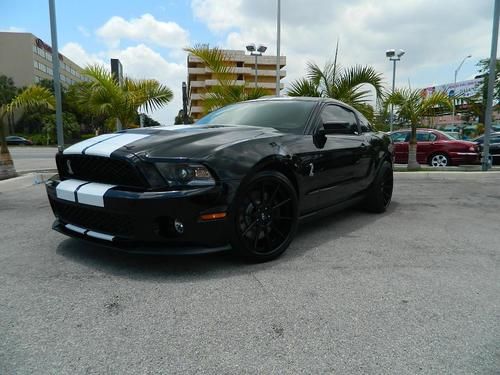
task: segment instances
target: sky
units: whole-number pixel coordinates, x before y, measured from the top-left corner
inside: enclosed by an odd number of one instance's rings
[[[336,43],[339,42],[339,61],[342,66],[370,65],[383,74],[385,86],[389,89],[392,83],[392,63],[384,56],[387,49],[403,49],[406,53],[397,64],[396,87],[423,88],[453,82],[455,72],[463,58],[469,55],[458,72],[457,81],[472,79],[477,73],[477,62],[490,56],[493,9],[494,0],[281,0],[281,54],[287,57],[285,85],[305,75],[306,62],[312,61],[321,66],[333,58]],[[268,48],[265,54],[276,55],[276,16],[277,0],[130,0],[126,1],[106,0],[55,0],[59,51],[81,66],[97,63],[109,67],[110,58],[120,58],[126,75],[136,78],[155,78],[173,90],[175,99],[165,107],[149,115],[164,124],[171,124],[182,104],[181,85],[187,78],[186,53],[183,48],[202,43],[222,48],[243,49],[247,43],[265,44]],[[30,32],[51,45],[48,0],[32,0],[14,1],[0,0],[0,31],[15,31]]]

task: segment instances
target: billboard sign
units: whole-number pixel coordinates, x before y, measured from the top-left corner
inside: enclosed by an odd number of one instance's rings
[[[422,89],[422,95],[425,96],[430,95],[435,92],[442,92],[446,93],[450,97],[464,97],[466,98],[471,97],[479,93],[482,81],[482,79],[473,79],[471,80],[463,81],[455,83],[451,83],[437,86],[433,86]]]

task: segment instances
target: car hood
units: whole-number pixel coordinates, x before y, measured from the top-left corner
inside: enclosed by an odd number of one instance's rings
[[[65,154],[80,154],[100,156],[107,156],[126,157],[132,154],[144,158],[152,159],[161,158],[174,158],[205,159],[222,149],[235,144],[258,138],[267,138],[280,136],[284,134],[272,128],[248,126],[212,125],[173,125],[129,130],[121,132],[99,136],[74,145],[65,150]]]

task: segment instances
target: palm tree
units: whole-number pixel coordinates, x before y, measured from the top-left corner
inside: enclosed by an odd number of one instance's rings
[[[55,99],[51,92],[47,89],[35,85],[27,88],[7,103],[1,102],[0,107],[0,179],[4,179],[16,176],[15,168],[6,141],[6,129],[5,118],[16,110],[19,109],[26,109],[30,110],[40,108],[46,108],[53,109],[55,105]]]
[[[367,101],[369,100],[370,90],[365,89],[366,85],[371,85],[375,90],[377,99],[381,98],[383,93],[382,84],[382,75],[369,66],[356,65],[355,67],[344,68],[339,65],[337,61],[338,55],[338,43],[333,61],[328,61],[322,70],[315,62],[307,62],[306,77],[301,78],[291,83],[288,92],[288,96],[299,96],[326,97],[339,100],[352,106],[358,110],[371,120],[373,119],[373,109],[368,108]]]
[[[411,128],[411,133],[409,145],[408,166],[408,170],[415,170],[420,168],[420,164],[417,162],[416,155],[417,147],[416,130],[423,117],[428,115],[433,112],[438,108],[452,110],[452,103],[449,97],[443,92],[436,92],[427,96],[423,96],[421,90],[402,89],[398,89],[387,97],[384,103],[385,109],[391,104],[395,106],[395,110],[400,120],[404,121],[410,124]]]
[[[172,91],[166,86],[153,79],[133,79],[125,77],[122,85],[114,78],[111,72],[98,65],[93,65],[86,68],[83,72],[92,81],[79,84],[77,88],[76,99],[79,105],[85,108],[91,113],[116,119],[125,127],[129,126],[134,124],[138,110],[141,109],[147,112],[155,110],[165,105],[171,101],[173,97]]]
[[[228,64],[229,60],[223,51],[217,48],[210,48],[204,45],[196,45],[195,47],[187,48],[184,50],[201,59],[207,68],[211,71],[213,76],[218,84],[208,88],[203,98],[203,102],[204,112],[207,113],[229,104],[247,100],[256,99],[267,94],[265,89],[258,87],[249,87],[247,84],[238,84],[233,68]]]

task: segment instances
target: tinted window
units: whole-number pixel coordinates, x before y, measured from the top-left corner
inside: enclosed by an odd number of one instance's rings
[[[436,134],[432,133],[429,133],[429,141],[433,142],[434,141],[438,139],[436,138],[438,138]]]
[[[322,109],[321,116],[321,120],[323,123],[330,122],[334,122],[345,123],[338,125],[345,128],[345,134],[351,134],[355,131],[358,132],[358,127],[355,115],[352,111],[346,109],[339,106],[333,105],[329,105]]]
[[[407,137],[410,134],[407,132],[397,132],[399,133],[394,133],[390,135],[391,138],[394,143],[401,142],[405,142]]]
[[[430,133],[424,132],[417,132],[417,142],[425,142],[430,140]]]
[[[227,106],[217,110],[207,115],[196,122],[196,124],[232,125],[251,126],[257,126],[273,128],[289,133],[302,134],[308,119],[312,110],[316,105],[316,101],[277,101],[270,101],[243,102]]]
[[[358,111],[358,118],[360,126],[361,132],[372,132],[373,130],[372,126],[371,125],[367,119],[361,114]]]

